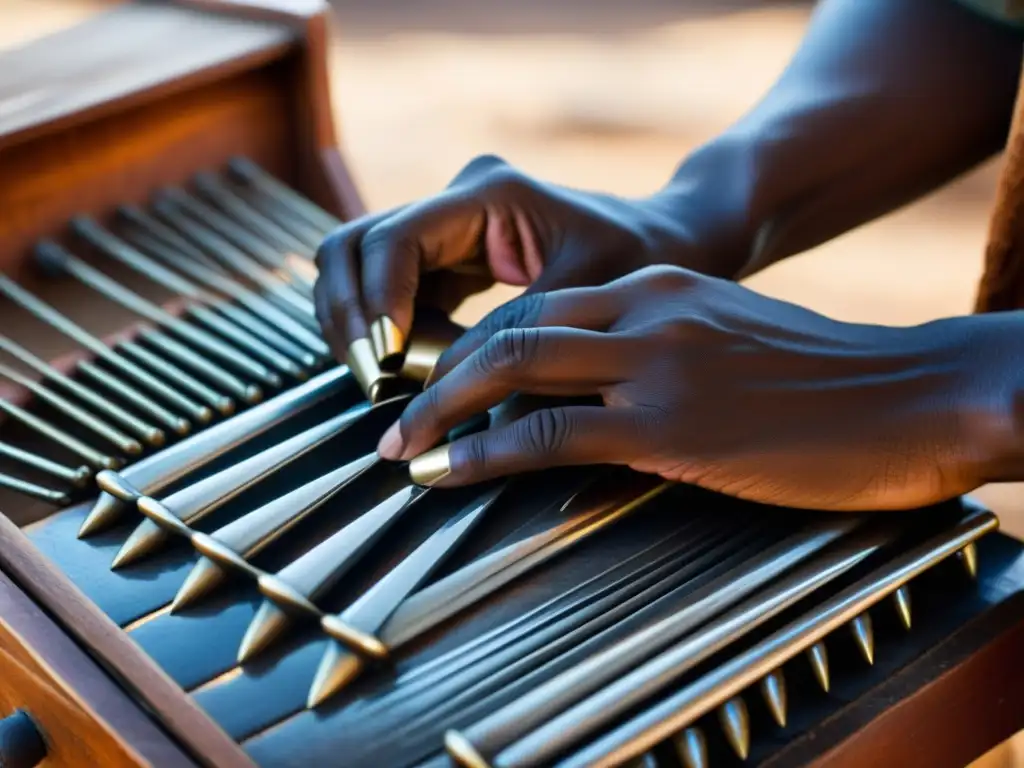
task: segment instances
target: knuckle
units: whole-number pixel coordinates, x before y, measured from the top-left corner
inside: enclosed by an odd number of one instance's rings
[[[497,155],[491,154],[481,154],[472,159],[453,179],[452,184],[462,183],[476,178],[494,169],[507,166],[506,161]]]
[[[696,285],[699,278],[697,274],[684,268],[668,265],[659,264],[647,266],[632,274],[645,291],[670,292],[689,289]]]
[[[493,336],[504,330],[512,328],[530,327],[536,324],[542,311],[545,295],[538,293],[521,296],[505,304],[488,314],[481,323],[482,329],[488,336]]]
[[[478,183],[481,191],[490,193],[494,196],[506,199],[516,197],[531,189],[533,185],[529,177],[507,164],[495,166],[480,174]]]
[[[337,254],[343,254],[347,252],[358,231],[358,222],[349,222],[337,228],[326,235],[316,252],[315,262],[319,270],[323,271],[326,265],[335,258]]]
[[[518,442],[522,449],[536,455],[549,456],[557,455],[564,446],[571,433],[571,423],[565,411],[561,409],[542,409],[531,413],[517,422],[517,434]]]
[[[482,349],[478,359],[479,372],[485,375],[506,374],[525,368],[535,359],[539,346],[539,330],[530,328],[507,328],[494,335]]]

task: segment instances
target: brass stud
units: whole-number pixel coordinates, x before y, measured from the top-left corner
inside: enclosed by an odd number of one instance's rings
[[[784,676],[781,669],[776,669],[760,681],[760,687],[763,698],[773,718],[780,728],[785,728],[787,721],[787,694]]]
[[[906,630],[910,630],[912,622],[911,609],[911,599],[908,585],[902,585],[893,594],[893,601],[902,624]]]
[[[749,714],[745,702],[740,696],[731,699],[721,706],[718,711],[719,720],[728,742],[734,751],[741,760],[746,760],[749,755],[750,747],[750,733]]]
[[[806,654],[817,682],[825,693],[828,693],[830,689],[830,677],[827,650],[823,642],[818,642],[807,649]]]
[[[852,620],[850,624],[850,628],[855,641],[862,656],[869,665],[873,665],[874,661],[874,639],[872,622],[869,613],[863,613]]]

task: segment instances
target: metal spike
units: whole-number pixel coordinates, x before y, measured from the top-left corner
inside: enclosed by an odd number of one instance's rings
[[[956,554],[968,576],[972,579],[976,579],[978,571],[978,558],[976,544],[972,540]]]
[[[69,467],[39,455],[30,452],[4,442],[0,442],[0,456],[33,468],[54,478],[70,484],[75,488],[84,488],[93,474],[88,466]]]
[[[677,754],[684,768],[709,768],[706,740],[704,735],[700,728],[690,726],[681,733],[676,735],[673,740]]]
[[[827,650],[823,642],[818,642],[808,648],[806,652],[807,657],[815,677],[820,686],[825,693],[828,693],[830,689],[830,677]]]
[[[9,489],[23,495],[42,500],[58,506],[64,506],[70,502],[69,496],[64,492],[52,489],[5,474],[0,473],[0,487]]]
[[[228,569],[216,562],[206,557],[201,557],[188,575],[172,601],[170,611],[173,615],[211,591],[218,585],[227,579],[230,574]]]
[[[908,585],[904,584],[893,593],[893,600],[901,622],[906,630],[910,630],[912,622],[911,609],[911,599]]]
[[[336,640],[331,640],[318,668],[307,698],[307,707],[313,710],[345,688],[349,682],[357,678],[362,671],[365,665],[362,659]]]
[[[719,708],[718,713],[720,724],[731,747],[741,760],[746,760],[749,754],[750,746],[750,730],[748,710],[743,699],[738,696],[729,700]]]
[[[761,680],[760,687],[763,698],[773,718],[780,728],[785,728],[787,721],[787,695],[784,675],[781,669],[777,669]]]
[[[124,464],[120,459],[100,452],[51,423],[12,403],[0,399],[0,411],[9,417],[16,420],[35,432],[60,445],[72,452],[91,466],[96,468],[113,469],[118,468]]]
[[[248,627],[238,650],[237,659],[238,664],[245,664],[269,646],[291,624],[291,618],[271,600],[264,600]]]
[[[874,659],[874,642],[873,627],[869,613],[864,613],[851,620],[850,627],[855,641],[862,656],[869,665],[873,665]]]
[[[165,427],[178,437],[186,437],[192,430],[192,426],[188,419],[178,415],[156,402],[122,379],[87,360],[83,360],[78,363],[77,370],[82,377],[95,383]],[[163,438],[161,435],[159,444],[153,444],[158,447],[162,445]]]

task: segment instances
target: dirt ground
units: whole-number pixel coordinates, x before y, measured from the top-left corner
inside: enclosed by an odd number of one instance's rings
[[[337,0],[331,61],[334,104],[345,150],[369,205],[377,210],[439,190],[475,154],[493,151],[534,174],[573,186],[640,195],[660,186],[689,149],[709,138],[748,108],[776,77],[799,42],[811,4],[694,0],[378,0]],[[998,160],[923,201],[753,278],[750,286],[842,319],[889,324],[910,324],[968,311],[981,264],[980,260]],[[108,3],[97,0],[0,0],[0,46],[11,45],[66,25]],[[1001,514],[1005,530],[1024,536],[1024,493],[1019,485],[984,488],[978,494]],[[985,767],[1024,765],[1024,743],[1003,748],[982,761]],[[461,319],[469,321],[499,296],[490,296],[463,309]]]

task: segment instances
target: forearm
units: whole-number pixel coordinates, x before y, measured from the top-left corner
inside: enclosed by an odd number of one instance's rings
[[[706,250],[706,271],[739,278],[819,244],[937,188],[999,150],[1004,143],[1015,96],[1021,56],[1020,38],[948,0],[824,0],[816,11],[802,45],[779,80],[761,102],[724,133],[689,156],[657,199],[696,231],[691,235]]]

